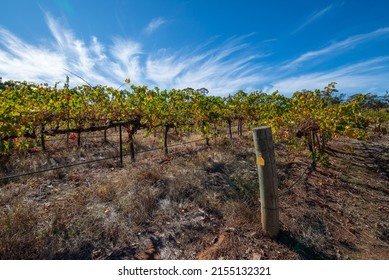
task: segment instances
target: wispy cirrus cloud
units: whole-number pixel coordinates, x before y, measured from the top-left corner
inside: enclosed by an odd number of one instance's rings
[[[231,38],[223,42],[221,46],[206,49],[200,48],[189,53],[181,52],[174,54],[170,54],[165,51],[153,56],[149,56],[146,62],[146,73],[148,80],[156,82],[166,88],[185,88],[187,87],[198,88],[207,87],[213,94],[226,95],[238,90],[243,86],[249,88],[265,78],[258,72],[261,67],[257,60],[262,54],[254,54],[247,50],[247,44],[243,41],[244,37]]]
[[[64,69],[67,69],[79,74],[81,76],[92,83],[99,81],[107,81],[97,70],[99,67],[107,58],[104,51],[104,46],[100,43],[96,37],[92,37],[91,42],[89,45],[75,36],[73,32],[68,29],[64,28],[62,23],[52,17],[48,14],[46,14],[46,22],[55,40],[51,44],[51,51],[54,52],[61,57],[64,63],[60,66]]]
[[[62,55],[45,46],[35,46],[21,40],[3,28],[0,28],[0,76],[6,79],[21,80],[37,80],[44,82],[52,81],[56,82],[59,76],[65,77],[65,71],[62,69],[66,66],[66,61]]]
[[[111,59],[107,61],[105,69],[103,70],[110,79],[111,83],[114,81],[122,81],[128,77],[130,77],[133,82],[137,84],[144,84],[143,74],[143,70],[141,65],[142,47],[140,43],[127,39],[118,38],[114,38],[113,44],[110,48]]]
[[[266,90],[270,92],[280,89],[285,93],[292,93],[304,89],[315,89],[320,88],[322,89],[331,82],[337,82],[341,87],[343,92],[348,93],[354,93],[363,91],[368,92],[374,92],[381,91],[387,86],[389,87],[388,79],[389,69],[389,56],[385,56],[339,67],[334,69],[330,69],[326,71],[322,71],[287,77],[274,82],[271,86],[267,87]]]
[[[133,81],[137,83],[142,83],[142,73],[139,58],[141,54],[141,46],[139,43],[119,38],[114,38],[111,45],[105,46],[93,35],[89,44],[77,38],[72,31],[64,27],[63,23],[46,14],[46,23],[53,37],[46,45],[37,46],[29,44],[18,38],[6,29],[0,27],[0,74],[4,79],[23,80],[38,82],[47,82],[51,84],[61,80],[63,81],[65,76],[69,75],[68,70],[80,76],[92,84],[99,84],[118,85],[126,78],[130,76]],[[72,84],[84,83],[76,78],[71,80]]]
[[[293,35],[300,31],[304,28],[312,23],[316,20],[323,16],[330,11],[333,7],[332,3],[331,5],[328,6],[318,11],[316,11],[308,16],[306,20],[298,27],[294,30],[292,31],[290,35]]]
[[[47,14],[46,21],[53,38],[44,46],[34,46],[22,41],[5,29],[0,28],[0,74],[4,79],[27,80],[37,82],[53,82],[65,79],[68,70],[80,76],[91,84],[105,84],[118,87],[128,76],[137,85],[143,84],[165,88],[184,88],[189,87],[196,88],[207,87],[212,94],[226,95],[234,92],[242,88],[253,88],[257,82],[262,78],[258,73],[259,65],[255,62],[260,55],[254,54],[245,40],[249,35],[238,37],[233,37],[217,43],[218,37],[194,49],[189,50],[160,50],[156,52],[146,52],[140,42],[124,38],[114,37],[111,43],[104,45],[93,35],[89,43],[79,38],[61,22]],[[75,78],[71,80],[72,84],[85,83],[81,80]]]
[[[284,69],[288,69],[297,67],[306,62],[311,61],[315,59],[321,58],[328,59],[333,55],[339,54],[340,52],[348,49],[355,48],[357,45],[380,37],[389,35],[389,27],[383,27],[385,28],[380,28],[372,32],[355,35],[347,38],[341,41],[333,43],[326,47],[315,51],[310,51],[287,63],[282,66]]]
[[[144,30],[145,32],[149,34],[153,32],[159,28],[159,27],[165,23],[166,23],[166,21],[165,19],[161,17],[157,17],[157,18],[152,19]]]
[[[156,51],[150,51],[140,42],[128,38],[114,37],[107,43],[103,43],[94,35],[87,41],[77,37],[63,22],[46,14],[46,22],[52,36],[39,45],[26,42],[0,26],[0,75],[5,80],[26,80],[34,82],[46,82],[50,84],[63,80],[68,73],[65,69],[72,71],[92,84],[103,84],[115,87],[121,85],[126,78],[130,77],[132,82],[137,85],[157,86],[161,88],[207,88],[213,95],[227,95],[242,89],[247,91],[255,89],[263,89],[268,92],[279,90],[284,93],[291,93],[298,90],[322,88],[332,81],[337,82],[341,90],[356,91],[378,91],[383,92],[389,88],[389,56],[384,56],[367,59],[362,58],[356,63],[351,62],[331,69],[310,71],[308,67],[299,67],[312,65],[324,59],[328,60],[365,42],[374,40],[389,35],[389,27],[384,27],[368,33],[358,34],[330,44],[324,48],[307,52],[292,60],[272,64],[272,57],[253,48],[248,42],[248,38],[254,34],[230,38],[223,40],[219,37],[214,37],[205,43],[194,48],[192,46],[182,49],[160,49]],[[74,76],[71,80],[72,85],[85,83]]]

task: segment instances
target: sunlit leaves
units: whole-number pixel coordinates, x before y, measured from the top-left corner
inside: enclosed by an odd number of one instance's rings
[[[376,117],[371,113],[368,118],[363,112],[366,102],[365,95],[356,95],[346,102],[341,102],[332,96],[336,91],[335,83],[331,83],[323,90],[297,92],[289,98],[277,92],[269,94],[259,91],[248,93],[241,91],[227,97],[211,96],[206,89],[161,90],[157,87],[153,88],[131,85],[126,89],[119,89],[98,85],[94,87],[87,85],[70,88],[68,78],[62,89],[57,84],[53,87],[24,82],[10,81],[1,84],[0,99],[0,154],[16,148],[21,149],[30,146],[43,124],[46,130],[57,128],[82,130],[95,126],[99,127],[136,120],[137,129],[146,128],[151,132],[173,127],[177,133],[198,131],[206,138],[218,134],[220,126],[237,122],[251,128],[255,126],[270,125],[276,138],[294,145],[298,145],[293,131],[308,118],[319,124],[321,131],[327,140],[342,135],[357,138],[364,138],[370,121]],[[129,84],[131,79],[126,79],[124,84]]]

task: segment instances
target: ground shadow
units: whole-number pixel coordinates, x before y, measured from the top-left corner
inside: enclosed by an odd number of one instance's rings
[[[81,242],[81,244],[76,248],[71,250],[67,249],[61,252],[55,253],[51,258],[51,259],[60,260],[91,260],[92,258],[92,254],[94,247],[92,243],[88,242],[84,241],[86,242]]]
[[[327,260],[336,259],[336,257],[327,254],[322,252],[318,252],[314,247],[308,246],[294,236],[289,232],[285,231],[281,231],[278,237],[277,242],[287,247],[298,254],[300,257],[300,259],[307,260]]]

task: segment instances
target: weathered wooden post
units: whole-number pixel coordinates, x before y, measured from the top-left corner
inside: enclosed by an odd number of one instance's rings
[[[123,166],[123,150],[122,135],[122,126],[120,123],[119,128],[119,150],[120,156],[119,154],[120,158],[120,165]]]
[[[268,126],[263,126],[254,129],[253,134],[256,153],[256,161],[259,178],[261,209],[261,217],[262,227],[266,235],[275,238],[279,233],[280,226],[279,223],[279,214],[277,190],[279,182],[278,181],[275,162],[274,149],[271,128]]]
[[[129,143],[129,147],[131,159],[132,162],[135,162],[135,154],[134,139],[134,135],[132,129],[128,128]]]
[[[81,132],[77,132],[77,143],[79,149],[81,146]]]
[[[43,124],[41,124],[41,128],[40,137],[42,149],[44,151],[46,151],[45,142],[44,132],[45,130],[45,125]]]

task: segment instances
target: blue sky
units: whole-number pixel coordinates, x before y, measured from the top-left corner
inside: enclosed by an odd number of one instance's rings
[[[0,77],[6,79],[53,83],[65,80],[66,69],[79,75],[92,84],[119,86],[129,76],[135,85],[157,86],[161,88],[208,88],[211,94],[224,96],[240,89],[247,91],[261,89],[269,93],[277,90],[288,95],[298,90],[322,88],[331,82],[337,82],[339,91],[347,94],[372,92],[383,95],[389,88],[389,0],[304,1],[194,0],[183,1],[173,0],[156,1],[146,0],[107,0],[0,0]],[[72,84],[83,84],[82,80],[70,74]]]

